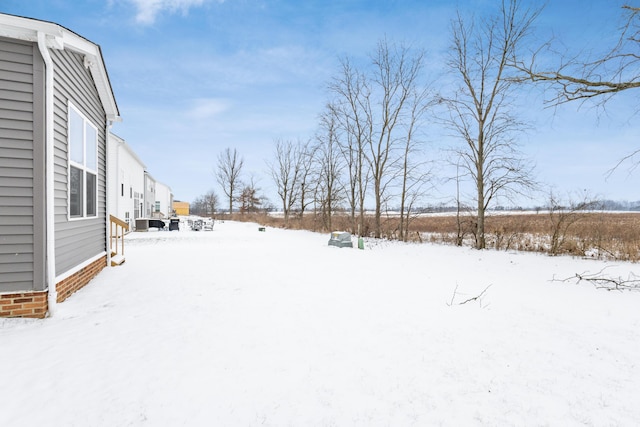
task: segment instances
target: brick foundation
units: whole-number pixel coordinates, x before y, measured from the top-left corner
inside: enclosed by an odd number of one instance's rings
[[[77,272],[56,284],[57,297],[56,301],[59,303],[64,301],[71,295],[83,287],[101,271],[107,264],[106,254],[105,256],[86,266]]]
[[[0,294],[0,317],[45,318],[48,308],[47,296],[48,292],[35,292],[4,294]],[[61,281],[56,284],[57,296],[57,303],[62,302],[74,293],[89,283],[107,264],[106,255],[86,266],[77,272]]]
[[[44,318],[47,312],[48,307],[47,298],[47,291],[43,292],[36,292],[24,293],[6,294],[0,295],[0,317],[13,317],[36,318]]]

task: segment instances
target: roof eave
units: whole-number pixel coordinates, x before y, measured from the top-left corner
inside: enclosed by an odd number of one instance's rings
[[[66,28],[51,22],[4,14],[0,14],[0,36],[32,42],[37,42],[37,35],[40,31],[45,34],[48,48],[61,50],[68,49],[85,56],[85,65],[89,68],[108,121],[121,121],[120,115],[101,51],[100,46]]]

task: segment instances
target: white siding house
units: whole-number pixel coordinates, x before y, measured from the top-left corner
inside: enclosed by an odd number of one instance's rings
[[[155,197],[156,195],[154,210],[154,217],[165,218],[171,217],[173,214],[173,195],[170,188],[166,185],[157,181],[156,180]]]
[[[155,209],[156,189],[156,182],[154,178],[150,175],[148,171],[145,171],[144,176],[143,214],[142,217],[145,218],[152,218]]]
[[[145,173],[146,167],[128,144],[117,135],[109,133],[109,141],[108,160],[110,185],[109,210],[111,214],[128,223],[132,230],[135,225],[135,219],[143,217],[143,208],[145,185]]]

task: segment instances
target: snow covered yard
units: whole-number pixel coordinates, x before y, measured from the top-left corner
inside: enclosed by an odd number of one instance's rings
[[[362,250],[327,247],[328,234],[270,229],[259,233],[257,224],[218,222],[212,232],[154,232],[129,234],[125,247],[126,264],[105,270],[85,288],[59,306],[54,317],[43,320],[0,319],[0,426],[403,426],[468,425],[635,426],[640,418],[640,292],[607,292],[586,284],[551,282],[587,271],[594,273],[609,265],[608,274],[627,277],[638,265],[440,246],[380,242]],[[479,295],[486,289],[483,296],[460,306],[462,301]]]

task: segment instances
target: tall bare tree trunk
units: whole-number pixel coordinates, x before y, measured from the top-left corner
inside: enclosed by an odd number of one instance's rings
[[[518,145],[514,135],[523,131],[523,125],[511,115],[510,97],[515,80],[508,73],[508,63],[517,56],[518,46],[522,43],[539,11],[521,11],[520,0],[504,0],[498,16],[482,22],[480,27],[468,26],[459,14],[452,24],[452,46],[448,65],[460,79],[458,89],[452,97],[441,99],[449,108],[449,118],[444,121],[466,143],[457,152],[458,158],[462,160],[462,166],[474,180],[477,206],[476,219],[476,249],[484,249],[486,245],[485,232],[485,213],[491,202],[499,195],[507,197],[515,193],[521,194],[535,185],[531,177],[532,168],[517,149]]]
[[[303,162],[302,144],[298,141],[297,145],[290,141],[276,140],[275,145],[275,161],[269,165],[271,175],[276,185],[277,192],[282,203],[285,227],[289,225],[290,212],[292,208],[300,199]]]
[[[233,202],[235,198],[236,189],[240,184],[240,175],[243,167],[244,161],[239,155],[236,149],[225,148],[227,149],[218,156],[218,169],[216,174],[217,179],[229,201],[229,214],[231,217],[233,210]]]

